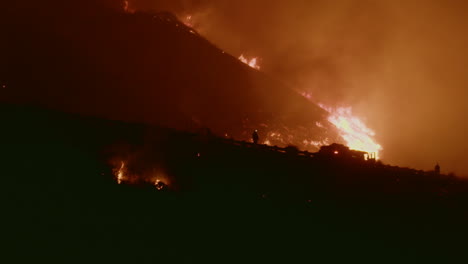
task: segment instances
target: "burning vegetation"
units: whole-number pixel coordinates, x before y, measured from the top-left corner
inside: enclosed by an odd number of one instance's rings
[[[241,54],[239,58],[238,59],[245,64],[254,69],[258,70],[262,69],[261,68],[258,62],[259,58],[255,57],[251,58],[248,58],[242,54]]]
[[[188,15],[183,19],[183,23],[188,27],[193,28],[194,26],[194,20],[192,15]]]
[[[173,181],[170,176],[169,176],[163,152],[158,150],[148,149],[148,147],[126,144],[116,144],[107,148],[109,164],[112,169],[113,176],[117,184],[124,184],[142,186],[150,186],[154,187],[158,190],[164,190],[171,189],[173,187]],[[152,145],[152,147],[161,148],[161,146],[156,145]]]
[[[357,117],[353,115],[351,107],[346,108],[340,107],[342,108],[332,109],[320,104],[321,107],[326,110],[329,114],[328,121],[334,125],[339,131],[341,136],[346,142],[347,146],[351,149],[361,151],[363,151],[376,156],[377,160],[379,157],[379,152],[383,149],[381,145],[376,142],[374,138],[375,136],[375,132],[366,126],[362,120]]]
[[[132,161],[119,161],[119,159],[114,159],[116,160],[110,163],[113,168],[113,171],[115,179],[118,184],[124,184],[146,186],[154,186],[158,191],[169,189],[170,187],[170,179],[168,176],[161,168],[152,166],[150,167],[136,167],[143,165],[136,163],[132,163]]]
[[[121,184],[124,180],[126,178],[125,171],[125,162],[121,161],[121,165],[118,169],[114,169],[114,171],[116,178],[118,184]]]
[[[345,142],[348,147],[353,150],[366,152],[371,156],[379,159],[380,155],[378,154],[384,149],[375,139],[376,133],[371,129],[358,117],[353,114],[352,107],[341,107],[335,108],[329,107],[321,103],[317,105],[327,112],[328,116],[327,119],[329,123],[333,124],[339,133],[340,136]],[[317,141],[303,142],[312,144],[318,147],[328,145],[332,143],[327,137],[324,141]],[[310,93],[303,92],[299,92],[299,94],[311,102],[313,98]],[[318,122],[315,124],[319,127],[323,127],[322,123]]]

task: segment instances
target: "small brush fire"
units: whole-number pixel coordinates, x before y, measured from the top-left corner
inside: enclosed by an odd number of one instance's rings
[[[111,164],[114,167],[113,172],[115,179],[118,184],[123,184],[145,186],[153,186],[159,191],[168,190],[170,186],[170,180],[166,173],[162,169],[158,168],[133,168],[131,163],[121,160],[117,159],[111,162]]]
[[[257,57],[251,58],[250,59],[246,57],[245,57],[242,53],[238,59],[245,64],[254,69],[259,70],[261,69],[260,64],[259,66],[258,61],[259,59]]]
[[[116,176],[116,179],[118,184],[122,184],[122,183],[125,178],[125,162],[122,161],[121,164],[120,168],[117,171],[113,170],[116,172],[114,172]]]
[[[318,105],[329,113],[328,121],[334,125],[339,131],[341,136],[346,142],[348,147],[353,150],[363,151],[374,155],[376,159],[379,159],[379,152],[383,149],[381,145],[376,142],[374,138],[376,134],[374,131],[367,127],[363,121],[357,117],[353,115],[351,107],[342,107],[335,109],[327,107],[321,104]]]
[[[194,20],[192,15],[188,15],[183,19],[183,23],[188,27],[193,28],[194,26]]]
[[[328,113],[328,121],[335,126],[339,133],[346,143],[347,146],[352,150],[367,152],[371,156],[378,160],[379,158],[379,152],[383,150],[382,146],[376,142],[374,138],[376,134],[372,129],[368,128],[366,124],[359,118],[353,114],[351,107],[346,107],[332,108],[320,103],[317,105]],[[313,98],[311,94],[306,92],[299,92],[299,94],[308,100],[313,102]],[[317,123],[318,128],[324,125],[320,123]],[[317,147],[321,145],[320,142],[315,142]],[[328,145],[329,141],[326,141],[322,146]]]

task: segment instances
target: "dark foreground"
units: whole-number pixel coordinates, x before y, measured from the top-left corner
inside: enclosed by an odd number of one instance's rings
[[[205,133],[197,134],[180,133],[166,129],[87,118],[23,107],[0,106],[2,128],[0,132],[2,189],[3,240],[6,263],[81,263],[85,262],[120,263],[307,263],[340,262],[405,263],[466,261],[468,187],[466,182],[454,178],[349,159],[311,158],[298,155],[293,148],[283,153],[264,148],[217,139]],[[148,176],[133,179],[133,185],[116,183],[112,165],[115,160],[125,160],[134,175],[147,175],[157,167],[170,177],[170,185],[161,192],[146,182]]]

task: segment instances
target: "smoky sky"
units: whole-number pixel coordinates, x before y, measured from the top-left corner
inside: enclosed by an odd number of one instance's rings
[[[130,3],[135,9],[173,12],[181,18],[192,14],[194,27],[211,42],[235,56],[242,54],[261,57],[262,71],[295,89],[311,93],[315,101],[332,106],[352,106],[355,114],[361,117],[376,132],[378,141],[384,148],[382,159],[388,163],[430,170],[438,161],[445,173],[453,171],[462,175],[468,175],[468,164],[465,157],[468,147],[467,132],[468,104],[468,35],[466,31],[468,24],[468,5],[465,1],[447,0],[396,1],[392,0],[373,1],[367,0],[295,0],[291,1],[273,0],[210,0],[134,0]]]

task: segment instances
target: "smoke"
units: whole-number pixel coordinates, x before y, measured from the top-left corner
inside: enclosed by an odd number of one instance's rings
[[[468,76],[466,72],[468,60],[466,27],[468,20],[464,13],[468,6],[467,2],[454,0],[401,1],[340,0],[334,1],[317,0],[313,1],[247,0],[232,1],[224,0],[131,0],[133,7],[141,10],[170,11],[181,17],[191,15],[198,31],[216,45],[235,56],[243,54],[262,58],[262,69],[267,73],[301,91],[305,91],[313,95],[315,101],[334,106],[352,106],[358,115],[365,118],[368,125],[376,131],[378,140],[384,147],[383,160],[389,163],[431,170],[438,161],[445,172],[454,171],[460,174],[468,174],[468,165],[465,161],[465,152],[468,148],[468,142],[465,137],[468,131],[465,119],[468,108],[466,101],[468,93]]]
[[[165,1],[132,0],[135,7],[140,9],[167,10],[174,12],[181,17],[192,14],[197,30],[215,44],[237,57],[242,54],[262,57],[262,69],[274,76],[302,90],[306,90],[316,96],[319,101],[330,104],[345,100],[358,100],[361,96],[349,92],[350,88],[359,89],[362,94],[372,88],[357,84],[356,78],[351,79],[347,76],[366,74],[373,70],[385,50],[391,21],[384,6],[378,1],[340,1],[330,5],[330,1],[290,1],[286,4],[280,0],[236,1]]]

